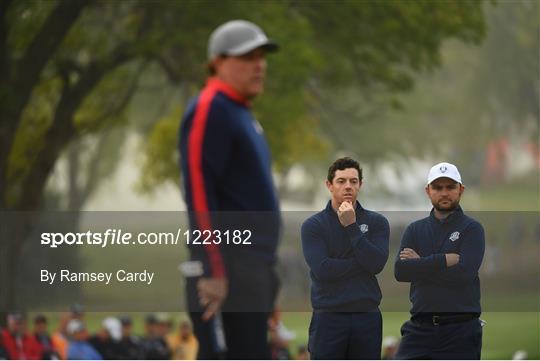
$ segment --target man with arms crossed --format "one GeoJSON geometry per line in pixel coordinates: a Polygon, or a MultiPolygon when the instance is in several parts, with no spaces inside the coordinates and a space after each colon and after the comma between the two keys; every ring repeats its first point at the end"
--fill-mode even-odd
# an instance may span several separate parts
{"type": "Polygon", "coordinates": [[[182,269],[187,278],[188,305],[195,333],[200,345],[198,359],[265,359],[271,357],[267,340],[267,319],[273,307],[278,285],[274,269],[280,225],[278,197],[272,179],[270,153],[261,126],[254,118],[250,109],[250,101],[263,91],[266,68],[265,53],[277,50],[277,45],[266,37],[265,33],[256,25],[248,21],[234,20],[219,26],[210,36],[208,50],[210,77],[199,95],[189,104],[183,117],[180,133],[181,166],[185,189],[184,193],[192,230],[212,232],[211,244],[190,244],[190,260],[182,269]],[[249,245],[225,243],[226,232],[246,231],[254,231],[249,245]],[[250,228],[256,212],[265,212],[266,233],[262,236],[250,228]],[[221,243],[216,244],[217,239],[216,232],[221,232],[221,243]],[[225,220],[233,211],[236,215],[225,220]]]}
{"type": "Polygon", "coordinates": [[[482,334],[480,315],[480,286],[478,272],[483,258],[485,245],[484,230],[480,223],[465,215],[459,204],[464,188],[459,171],[452,163],[439,163],[430,169],[425,190],[434,208],[428,217],[417,221],[409,225],[402,238],[400,250],[395,263],[395,277],[399,282],[411,282],[410,297],[412,303],[411,320],[406,322],[401,328],[402,338],[396,359],[480,359],[482,334]]]}
{"type": "Polygon", "coordinates": [[[387,220],[380,214],[364,209],[356,199],[362,184],[362,170],[357,162],[350,158],[342,158],[335,161],[329,168],[326,185],[332,196],[325,209],[309,218],[303,223],[301,231],[303,253],[309,267],[312,282],[311,295],[313,313],[309,331],[309,349],[312,359],[381,359],[382,318],[378,307],[381,300],[381,293],[376,277],[382,270],[388,258],[389,236],[389,225],[387,220]]]}

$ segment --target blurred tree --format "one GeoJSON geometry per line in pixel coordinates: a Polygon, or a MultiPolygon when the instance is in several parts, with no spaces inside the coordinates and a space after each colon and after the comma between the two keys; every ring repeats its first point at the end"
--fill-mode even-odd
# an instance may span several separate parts
{"type": "MultiPolygon", "coordinates": [[[[540,127],[539,67],[540,37],[540,2],[526,1],[498,2],[496,6],[485,5],[488,31],[484,42],[478,48],[455,41],[447,43],[441,52],[443,66],[437,71],[417,77],[415,91],[400,97],[401,102],[407,105],[403,112],[386,112],[382,125],[388,152],[399,156],[402,162],[406,157],[450,159],[459,164],[467,176],[467,184],[472,185],[481,184],[486,156],[489,147],[503,139],[508,143],[515,142],[525,144],[529,142],[537,151],[540,127]]],[[[378,141],[371,139],[364,134],[357,135],[362,145],[360,154],[371,154],[371,150],[379,146],[378,141]]],[[[504,176],[492,177],[490,182],[505,182],[504,176]]],[[[368,134],[373,132],[368,125],[362,129],[368,134]]]]}
{"type": "Polygon", "coordinates": [[[540,48],[540,2],[536,1],[520,0],[522,1],[502,2],[488,12],[488,26],[490,30],[485,42],[478,50],[479,56],[475,57],[472,84],[467,95],[474,99],[476,103],[476,119],[487,116],[491,121],[485,125],[484,131],[490,133],[492,137],[512,132],[512,126],[517,126],[526,130],[532,141],[537,142],[540,118],[540,96],[539,92],[540,70],[539,64],[540,48]]]}
{"type": "MultiPolygon", "coordinates": [[[[267,133],[276,164],[284,168],[301,159],[317,159],[334,139],[325,136],[319,112],[326,107],[325,94],[334,93],[338,97],[340,87],[361,87],[366,97],[377,93],[379,88],[391,93],[411,89],[414,72],[438,66],[440,44],[446,39],[455,38],[468,42],[479,42],[484,32],[482,5],[476,1],[441,2],[345,1],[338,6],[326,1],[302,2],[290,0],[260,2],[248,1],[127,1],[117,2],[89,0],[31,1],[3,0],[0,7],[0,211],[42,209],[47,181],[55,165],[71,144],[75,147],[84,139],[98,139],[116,126],[127,125],[127,106],[140,89],[140,83],[150,74],[164,73],[167,79],[183,89],[181,102],[195,93],[205,77],[202,65],[209,31],[231,18],[246,18],[259,24],[284,47],[270,60],[267,93],[254,107],[267,133]]],[[[171,117],[165,117],[154,128],[146,122],[138,128],[151,134],[146,174],[159,169],[151,178],[143,181],[143,186],[150,189],[161,182],[177,178],[172,139],[162,143],[161,133],[171,134],[171,117]]],[[[0,306],[13,305],[13,279],[21,248],[31,226],[3,228],[0,257],[2,290],[6,292],[0,306]]],[[[71,153],[72,188],[89,194],[101,177],[92,165],[103,160],[99,146],[95,151],[95,162],[82,163],[80,155],[71,153]],[[78,176],[94,181],[83,182],[78,176]]],[[[80,208],[84,200],[74,195],[69,207],[80,208]]],[[[347,119],[340,119],[333,128],[349,124],[347,119]]]]}
{"type": "MultiPolygon", "coordinates": [[[[440,49],[444,40],[453,38],[469,43],[478,44],[484,36],[483,3],[478,1],[438,2],[414,1],[342,1],[339,5],[326,1],[285,1],[274,3],[280,16],[269,17],[267,11],[238,12],[235,17],[245,17],[258,23],[283,46],[280,53],[270,55],[266,92],[255,104],[255,110],[269,140],[276,169],[285,174],[293,163],[303,161],[306,165],[322,161],[326,163],[336,150],[345,150],[352,154],[365,151],[357,144],[364,139],[379,146],[370,148],[369,158],[375,161],[386,156],[389,151],[378,142],[386,128],[406,127],[406,124],[386,124],[381,127],[372,126],[376,136],[365,131],[365,124],[379,123],[387,108],[400,106],[395,95],[412,89],[414,75],[419,72],[433,69],[440,65],[440,49]]],[[[148,142],[141,182],[145,190],[167,181],[177,182],[177,159],[170,156],[160,157],[156,154],[170,154],[176,150],[174,142],[160,143],[154,132],[148,142]]],[[[174,120],[166,115],[162,121],[170,126],[174,120]]],[[[193,88],[185,96],[194,95],[198,88],[193,88]]],[[[156,132],[163,131],[163,125],[157,123],[156,132]]]]}

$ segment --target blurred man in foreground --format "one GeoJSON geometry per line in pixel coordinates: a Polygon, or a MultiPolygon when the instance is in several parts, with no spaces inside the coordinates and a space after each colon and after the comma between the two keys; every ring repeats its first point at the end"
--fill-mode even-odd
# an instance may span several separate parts
{"type": "Polygon", "coordinates": [[[206,244],[189,244],[191,262],[184,264],[183,272],[187,279],[187,290],[190,315],[199,344],[198,359],[268,359],[270,355],[267,339],[267,318],[273,307],[278,285],[274,269],[280,225],[278,200],[272,177],[270,152],[261,127],[251,112],[251,100],[262,93],[266,74],[266,54],[278,48],[256,24],[241,20],[234,20],[221,25],[211,34],[208,45],[208,64],[211,77],[197,97],[189,104],[183,117],[180,133],[181,166],[185,190],[184,194],[190,216],[191,230],[210,233],[206,244]],[[249,231],[252,236],[247,245],[244,233],[236,238],[237,244],[228,243],[235,232],[249,231]],[[262,233],[254,224],[261,219],[261,212],[265,213],[262,233]]]}

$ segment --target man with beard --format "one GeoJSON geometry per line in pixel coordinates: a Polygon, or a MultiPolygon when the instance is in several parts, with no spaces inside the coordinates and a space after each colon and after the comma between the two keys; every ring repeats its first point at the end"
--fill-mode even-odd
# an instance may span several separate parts
{"type": "Polygon", "coordinates": [[[464,214],[459,204],[464,188],[459,171],[454,164],[440,163],[430,169],[425,190],[433,206],[430,216],[410,224],[403,235],[399,252],[395,264],[395,277],[399,282],[411,282],[410,297],[412,304],[410,321],[405,322],[401,330],[402,338],[396,359],[480,359],[482,335],[480,296],[480,286],[478,272],[483,258],[485,245],[484,230],[480,223],[464,214]]]}
{"type": "Polygon", "coordinates": [[[385,217],[375,212],[366,209],[356,200],[362,184],[362,170],[355,160],[347,157],[336,160],[329,168],[326,185],[331,194],[331,199],[324,210],[310,217],[303,223],[301,231],[303,253],[309,267],[312,282],[311,295],[313,314],[309,329],[309,342],[308,347],[312,359],[381,359],[382,318],[378,307],[382,297],[376,275],[382,271],[388,258],[389,236],[389,224],[385,217]]]}

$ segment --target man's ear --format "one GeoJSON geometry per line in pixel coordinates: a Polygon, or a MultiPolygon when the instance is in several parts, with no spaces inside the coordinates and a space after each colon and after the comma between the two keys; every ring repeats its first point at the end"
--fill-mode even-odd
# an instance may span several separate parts
{"type": "Polygon", "coordinates": [[[429,198],[430,195],[429,192],[429,185],[430,184],[426,185],[425,190],[425,192],[429,198]]]}
{"type": "Polygon", "coordinates": [[[465,189],[465,186],[461,184],[460,185],[460,196],[464,193],[465,189]]]}
{"type": "Polygon", "coordinates": [[[326,186],[330,192],[332,191],[331,186],[332,188],[332,183],[330,181],[326,180],[325,183],[326,186]]]}
{"type": "Polygon", "coordinates": [[[359,189],[362,187],[363,183],[360,179],[359,184],[359,189]]]}
{"type": "Polygon", "coordinates": [[[221,66],[221,65],[223,62],[224,58],[220,56],[218,56],[216,57],[210,61],[210,63],[216,74],[221,66]]]}

